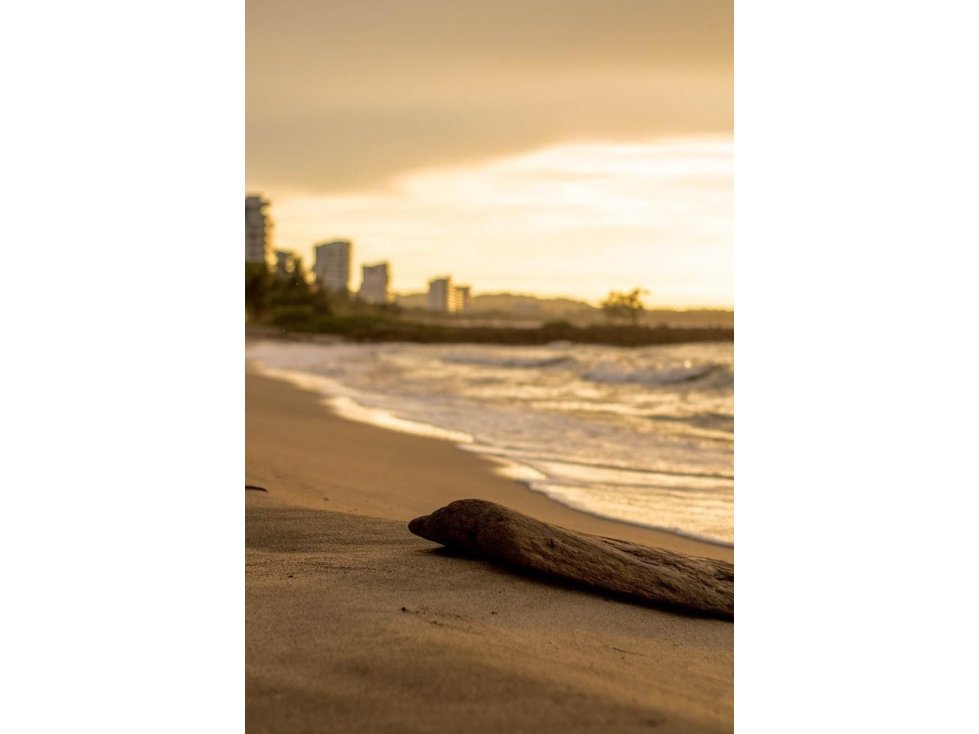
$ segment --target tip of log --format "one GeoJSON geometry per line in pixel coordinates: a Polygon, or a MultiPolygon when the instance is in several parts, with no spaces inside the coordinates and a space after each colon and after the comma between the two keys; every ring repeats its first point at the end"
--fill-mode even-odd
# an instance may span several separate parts
{"type": "Polygon", "coordinates": [[[428,515],[424,515],[410,521],[408,525],[410,532],[421,537],[426,537],[424,533],[425,524],[430,516],[428,515]]]}

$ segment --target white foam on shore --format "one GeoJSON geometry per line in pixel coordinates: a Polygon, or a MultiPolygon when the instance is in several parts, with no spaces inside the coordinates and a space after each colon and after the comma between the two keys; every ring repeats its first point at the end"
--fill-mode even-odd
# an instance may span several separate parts
{"type": "MultiPolygon", "coordinates": [[[[546,480],[547,476],[532,467],[502,456],[476,451],[484,458],[494,464],[493,471],[500,476],[520,482],[530,486],[533,482],[546,480]]],[[[470,448],[461,446],[459,448],[470,448]]]]}
{"type": "Polygon", "coordinates": [[[301,388],[316,392],[322,395],[322,403],[340,417],[386,429],[408,434],[447,441],[457,444],[468,444],[473,442],[473,437],[466,433],[454,431],[429,424],[400,417],[386,410],[363,405],[355,400],[351,391],[336,381],[319,375],[295,371],[270,368],[259,362],[253,362],[258,371],[268,376],[283,379],[301,388]]]}
{"type": "Polygon", "coordinates": [[[466,444],[473,442],[473,437],[465,433],[453,431],[428,424],[399,417],[383,409],[366,407],[346,396],[328,398],[326,402],[333,411],[342,417],[383,428],[413,435],[439,439],[459,444],[466,444]]]}
{"type": "Polygon", "coordinates": [[[677,527],[660,525],[650,522],[626,518],[613,512],[605,512],[595,507],[594,503],[588,504],[576,500],[562,491],[558,486],[545,482],[530,482],[527,486],[533,491],[543,494],[553,501],[564,506],[591,516],[636,527],[664,532],[715,546],[733,548],[734,542],[721,539],[713,536],[691,532],[677,527]]]}

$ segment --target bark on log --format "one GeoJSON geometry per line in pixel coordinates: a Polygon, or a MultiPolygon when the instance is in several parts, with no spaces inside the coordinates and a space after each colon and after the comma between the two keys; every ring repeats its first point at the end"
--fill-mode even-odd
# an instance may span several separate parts
{"type": "Polygon", "coordinates": [[[413,519],[408,526],[412,533],[446,546],[499,563],[558,577],[620,594],[635,600],[686,612],[733,620],[733,564],[718,560],[703,558],[572,531],[534,519],[503,506],[483,500],[466,499],[453,502],[429,515],[413,519]]]}

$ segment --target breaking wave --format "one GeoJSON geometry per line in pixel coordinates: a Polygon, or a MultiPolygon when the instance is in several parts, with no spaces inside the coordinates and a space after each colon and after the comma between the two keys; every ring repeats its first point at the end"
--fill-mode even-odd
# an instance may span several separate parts
{"type": "Polygon", "coordinates": [[[599,366],[582,374],[583,379],[593,382],[606,383],[639,383],[649,385],[674,385],[699,382],[708,378],[714,378],[710,382],[717,382],[717,378],[728,378],[733,380],[733,376],[723,365],[713,364],[667,369],[631,369],[618,365],[609,364],[599,366]]]}

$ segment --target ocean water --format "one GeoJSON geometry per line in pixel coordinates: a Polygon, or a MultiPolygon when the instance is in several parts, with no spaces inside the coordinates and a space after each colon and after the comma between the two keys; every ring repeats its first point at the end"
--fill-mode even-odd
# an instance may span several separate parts
{"type": "Polygon", "coordinates": [[[595,515],[733,545],[733,348],[730,343],[673,345],[629,349],[557,342],[543,347],[393,344],[313,344],[263,340],[249,346],[246,356],[264,370],[320,392],[329,406],[341,415],[391,429],[436,437],[497,460],[501,471],[558,502],[595,515]]]}

